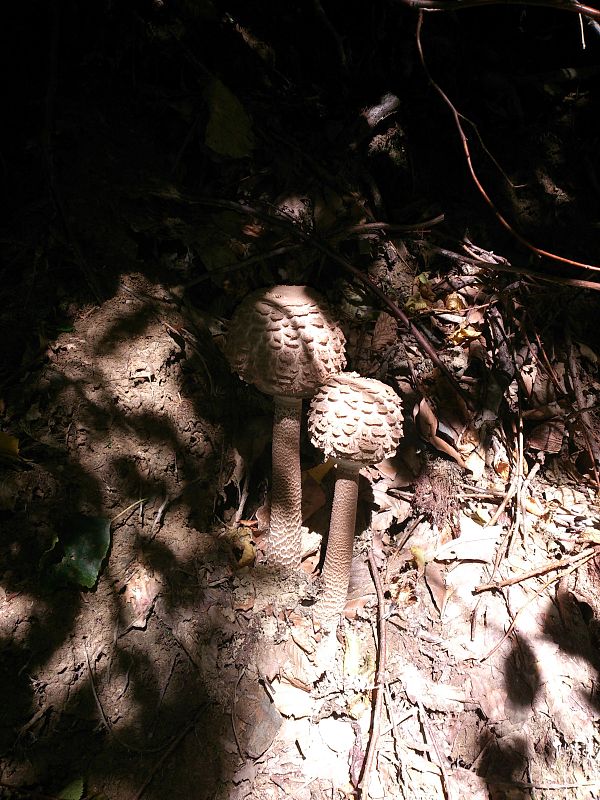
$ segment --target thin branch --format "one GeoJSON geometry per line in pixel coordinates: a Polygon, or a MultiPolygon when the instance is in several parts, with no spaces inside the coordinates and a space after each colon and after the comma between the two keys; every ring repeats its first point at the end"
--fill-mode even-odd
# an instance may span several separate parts
{"type": "Polygon", "coordinates": [[[592,265],[576,261],[547,251],[532,244],[510,224],[497,208],[477,176],[473,164],[467,137],[461,123],[461,115],[445,92],[433,78],[426,64],[421,39],[421,32],[423,20],[423,12],[419,11],[416,33],[416,43],[420,61],[423,69],[430,83],[450,110],[460,137],[469,172],[479,192],[502,226],[521,244],[536,255],[565,264],[590,271],[600,271],[600,266],[592,265]]]}
{"type": "Polygon", "coordinates": [[[580,14],[589,18],[600,20],[600,10],[577,2],[570,2],[570,0],[394,0],[397,4],[428,11],[454,11],[483,6],[487,7],[509,5],[543,7],[580,14]]]}
{"type": "Polygon", "coordinates": [[[443,248],[435,246],[430,246],[431,250],[453,260],[468,263],[482,268],[499,272],[512,273],[555,284],[596,291],[600,291],[600,283],[596,282],[545,274],[537,271],[513,265],[505,259],[501,261],[488,261],[468,256],[443,248]]]}
{"type": "Polygon", "coordinates": [[[481,584],[473,589],[473,593],[480,593],[486,591],[497,590],[502,588],[520,583],[526,580],[552,572],[571,567],[579,562],[584,563],[591,557],[592,551],[597,552],[597,547],[593,547],[585,550],[573,556],[566,558],[559,562],[550,562],[507,579],[495,583],[481,584]]]}
{"type": "Polygon", "coordinates": [[[377,566],[371,549],[368,554],[368,561],[377,597],[378,623],[378,652],[375,685],[373,689],[374,704],[371,731],[368,747],[359,784],[360,797],[368,800],[370,776],[374,766],[380,733],[382,704],[384,696],[384,679],[386,667],[386,651],[387,647],[386,639],[385,600],[377,566]]]}
{"type": "Polygon", "coordinates": [[[594,557],[597,552],[596,547],[586,552],[586,557],[579,560],[570,566],[562,575],[554,577],[542,585],[540,589],[535,591],[531,597],[518,609],[505,633],[487,654],[478,659],[478,663],[483,663],[496,653],[497,651],[511,634],[516,626],[517,620],[524,609],[537,599],[554,583],[578,569],[594,557]]]}

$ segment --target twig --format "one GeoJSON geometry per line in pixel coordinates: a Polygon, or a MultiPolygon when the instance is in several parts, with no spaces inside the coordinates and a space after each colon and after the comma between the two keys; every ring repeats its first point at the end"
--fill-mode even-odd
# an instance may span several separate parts
{"type": "Polygon", "coordinates": [[[517,492],[517,475],[515,474],[507,491],[502,501],[489,521],[485,523],[484,528],[490,527],[496,524],[496,523],[505,510],[508,504],[517,492]]]}
{"type": "MultiPolygon", "coordinates": [[[[425,73],[434,90],[438,93],[450,110],[462,144],[468,169],[479,192],[502,226],[521,244],[536,255],[555,261],[591,271],[600,271],[600,266],[583,263],[552,253],[534,245],[515,229],[501,213],[496,206],[483,186],[476,173],[473,164],[468,140],[461,123],[461,115],[445,92],[433,78],[425,60],[421,39],[421,32],[423,20],[423,12],[419,10],[416,33],[416,41],[420,62],[425,73]]],[[[578,4],[573,3],[571,9],[578,4]]],[[[596,11],[598,15],[600,19],[600,11],[596,11]]]]}
{"type": "Polygon", "coordinates": [[[372,222],[359,224],[351,226],[342,230],[341,234],[338,234],[331,238],[338,238],[342,235],[351,235],[374,231],[405,232],[416,232],[425,230],[443,222],[445,218],[444,213],[437,216],[419,223],[400,224],[381,222],[372,222]]]}
{"type": "Polygon", "coordinates": [[[596,282],[545,274],[540,272],[513,265],[505,259],[501,261],[487,261],[480,259],[471,257],[443,248],[435,246],[430,246],[431,250],[453,260],[460,261],[494,271],[517,274],[555,284],[596,291],[600,291],[600,283],[596,282]]]}
{"type": "Polygon", "coordinates": [[[264,253],[249,257],[225,266],[211,269],[208,273],[198,277],[183,285],[183,289],[186,290],[201,283],[211,279],[216,276],[238,271],[256,263],[280,256],[299,249],[300,245],[296,244],[279,247],[264,253]]]}
{"type": "Polygon", "coordinates": [[[600,780],[586,781],[571,783],[550,783],[546,784],[542,783],[513,781],[497,781],[485,778],[485,783],[492,786],[506,787],[520,789],[538,789],[541,791],[555,791],[567,789],[577,789],[583,787],[595,787],[600,786],[600,780]]]}
{"type": "Polygon", "coordinates": [[[174,739],[165,752],[154,765],[149,774],[132,799],[133,800],[140,800],[144,793],[156,774],[163,764],[192,728],[196,725],[201,714],[206,708],[209,703],[203,703],[196,711],[190,720],[178,735],[174,739]]]}
{"type": "Polygon", "coordinates": [[[378,626],[378,645],[377,666],[373,693],[374,701],[371,732],[368,747],[358,788],[361,798],[368,800],[370,776],[373,768],[377,751],[381,721],[381,713],[384,695],[384,678],[386,666],[386,633],[385,610],[385,599],[376,563],[371,549],[368,554],[368,562],[376,592],[377,598],[378,626]]]}
{"type": "Polygon", "coordinates": [[[334,42],[337,55],[340,65],[343,70],[347,70],[347,60],[342,38],[337,31],[318,0],[313,0],[313,4],[317,15],[325,27],[329,32],[334,42]]]}
{"type": "Polygon", "coordinates": [[[244,757],[237,730],[236,717],[237,695],[237,690],[246,670],[245,665],[240,671],[236,682],[233,689],[233,693],[231,715],[232,727],[236,744],[240,756],[243,760],[244,757]]]}
{"type": "Polygon", "coordinates": [[[439,769],[443,792],[447,800],[453,800],[453,794],[450,787],[447,773],[444,764],[442,755],[438,747],[436,738],[430,728],[424,707],[420,698],[416,698],[419,711],[419,715],[423,727],[423,731],[426,743],[429,748],[429,752],[430,758],[432,750],[435,753],[439,769]]]}
{"type": "Polygon", "coordinates": [[[455,11],[473,7],[505,5],[536,6],[549,8],[581,14],[591,19],[600,19],[600,10],[571,0],[394,0],[396,3],[428,11],[455,11]]]}
{"type": "Polygon", "coordinates": [[[138,506],[141,506],[148,501],[148,498],[141,498],[128,506],[124,510],[120,512],[111,519],[110,522],[112,524],[118,519],[122,516],[126,514],[134,509],[138,506]]]}
{"type": "Polygon", "coordinates": [[[554,583],[562,579],[573,572],[597,554],[596,548],[592,549],[587,556],[574,564],[564,573],[555,577],[543,584],[541,588],[535,591],[533,595],[520,607],[514,616],[509,627],[505,633],[486,655],[479,659],[479,663],[483,663],[493,655],[502,645],[511,634],[515,627],[518,618],[522,611],[535,600],[542,595],[545,590],[554,583]]]}
{"type": "Polygon", "coordinates": [[[166,495],[161,505],[156,513],[149,536],[149,540],[152,540],[158,532],[162,526],[162,522],[166,508],[170,501],[168,495],[166,495]]]}
{"type": "Polygon", "coordinates": [[[512,577],[495,583],[481,584],[472,589],[474,593],[480,593],[486,591],[497,590],[502,588],[520,583],[531,578],[538,577],[549,572],[560,570],[575,565],[579,565],[578,562],[585,563],[592,556],[592,550],[598,553],[597,546],[593,546],[575,555],[566,558],[559,562],[549,562],[543,565],[536,567],[512,577]]]}

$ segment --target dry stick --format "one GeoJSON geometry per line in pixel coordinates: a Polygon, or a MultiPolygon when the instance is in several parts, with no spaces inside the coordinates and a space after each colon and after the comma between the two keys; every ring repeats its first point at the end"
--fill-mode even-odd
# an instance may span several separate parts
{"type": "Polygon", "coordinates": [[[596,291],[600,291],[600,283],[596,282],[544,274],[537,271],[515,266],[505,260],[501,262],[488,261],[463,255],[447,249],[435,246],[430,246],[431,250],[454,260],[461,261],[472,264],[479,267],[499,272],[513,273],[555,284],[596,291]]]}
{"type": "MultiPolygon", "coordinates": [[[[500,517],[504,512],[508,504],[517,493],[518,483],[518,469],[512,477],[510,486],[503,499],[493,516],[483,527],[486,528],[495,525],[500,517]]],[[[506,532],[497,548],[493,566],[490,575],[490,580],[493,578],[497,571],[508,546],[510,534],[506,532]]],[[[474,640],[479,617],[479,610],[483,597],[479,597],[476,602],[471,614],[470,627],[470,632],[471,640],[474,640]]]]}
{"type": "Polygon", "coordinates": [[[418,327],[412,323],[408,317],[372,280],[326,243],[313,234],[306,232],[298,225],[286,219],[262,211],[241,203],[213,198],[201,198],[190,201],[199,205],[206,205],[224,208],[261,219],[284,228],[306,243],[311,244],[337,263],[361,282],[385,305],[389,313],[404,326],[407,331],[414,337],[423,353],[429,357],[448,380],[456,392],[470,409],[474,408],[473,398],[461,387],[452,373],[441,360],[435,349],[418,327]]]}
{"type": "Polygon", "coordinates": [[[396,3],[428,11],[455,11],[473,7],[505,5],[536,6],[556,9],[581,14],[591,19],[600,19],[600,10],[571,0],[395,0],[396,3]]]}
{"type": "Polygon", "coordinates": [[[236,682],[234,686],[233,693],[231,713],[232,730],[233,730],[235,740],[239,755],[243,760],[244,756],[237,730],[236,716],[237,696],[237,691],[240,683],[246,671],[245,665],[240,671],[236,682]]]}
{"type": "MultiPolygon", "coordinates": [[[[333,242],[342,237],[375,231],[392,232],[417,232],[426,230],[444,221],[444,215],[442,214],[419,223],[407,224],[391,224],[383,222],[375,222],[353,225],[329,237],[333,242]]],[[[282,246],[263,253],[240,260],[224,266],[212,269],[206,274],[198,277],[184,284],[182,289],[186,290],[201,283],[220,275],[232,273],[254,264],[284,255],[299,249],[299,244],[282,246]]]]}
{"type": "Polygon", "coordinates": [[[218,268],[212,269],[206,274],[194,279],[183,285],[183,289],[186,290],[194,286],[211,279],[216,276],[233,272],[246,268],[252,264],[260,262],[283,255],[300,248],[299,244],[279,247],[267,252],[246,258],[218,268]]]}
{"type": "Polygon", "coordinates": [[[549,562],[545,564],[507,579],[495,583],[481,584],[472,589],[474,593],[480,593],[486,591],[496,590],[522,582],[531,578],[538,577],[549,572],[561,570],[579,563],[584,563],[591,557],[592,551],[597,552],[597,545],[587,549],[575,555],[566,558],[559,562],[549,562]]]}
{"type": "Polygon", "coordinates": [[[382,705],[384,694],[384,678],[386,666],[386,635],[385,612],[385,601],[382,587],[376,563],[371,549],[368,554],[368,561],[377,597],[378,623],[378,650],[377,665],[374,689],[373,687],[374,702],[371,734],[359,784],[360,797],[368,800],[370,776],[375,762],[380,731],[382,705]]]}
{"type": "Polygon", "coordinates": [[[423,69],[431,85],[440,96],[451,112],[461,140],[469,172],[479,192],[504,228],[521,244],[536,255],[555,261],[591,271],[600,271],[600,266],[583,263],[549,252],[534,245],[512,227],[506,218],[501,214],[484,188],[475,171],[467,138],[461,123],[461,116],[449,97],[433,78],[427,66],[424,56],[421,39],[421,31],[423,19],[423,12],[419,10],[416,33],[416,42],[420,60],[423,69]]]}
{"type": "Polygon", "coordinates": [[[450,786],[447,773],[443,761],[443,757],[438,747],[436,738],[433,734],[429,725],[424,707],[420,698],[417,698],[417,704],[419,711],[419,715],[423,728],[425,741],[429,748],[429,752],[430,758],[432,750],[436,754],[437,760],[437,765],[440,770],[440,777],[444,794],[447,800],[452,800],[453,796],[450,786]]]}
{"type": "Polygon", "coordinates": [[[509,781],[496,781],[485,779],[487,785],[523,789],[538,789],[542,791],[573,789],[577,789],[581,787],[593,787],[600,786],[600,780],[590,781],[585,781],[573,783],[549,783],[547,784],[531,782],[509,781]]]}
{"type": "Polygon", "coordinates": [[[342,230],[330,238],[336,239],[342,236],[371,232],[372,231],[397,232],[420,232],[432,227],[444,221],[445,215],[441,214],[437,216],[419,223],[404,224],[400,224],[381,222],[372,222],[353,225],[342,230]]]}
{"type": "Polygon", "coordinates": [[[570,574],[595,556],[597,550],[594,548],[587,553],[586,557],[575,563],[564,573],[555,577],[543,584],[541,588],[534,593],[518,610],[514,616],[508,629],[498,642],[492,648],[487,654],[479,659],[477,663],[483,663],[488,659],[499,649],[515,628],[517,620],[522,611],[535,600],[550,586],[554,583],[570,574]]]}

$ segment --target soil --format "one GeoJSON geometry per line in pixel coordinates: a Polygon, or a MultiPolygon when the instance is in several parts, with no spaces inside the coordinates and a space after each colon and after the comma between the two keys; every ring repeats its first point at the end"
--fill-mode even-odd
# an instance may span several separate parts
{"type": "Polygon", "coordinates": [[[468,18],[432,15],[424,34],[428,64],[512,180],[506,184],[479,148],[474,159],[481,179],[494,187],[495,208],[546,250],[569,255],[569,263],[540,259],[504,228],[470,181],[455,128],[418,64],[413,9],[343,11],[332,5],[308,18],[298,8],[262,10],[186,3],[46,7],[32,1],[13,11],[11,56],[24,75],[10,89],[18,130],[4,134],[2,160],[5,178],[0,309],[0,797],[89,800],[397,798],[499,800],[600,798],[600,603],[597,598],[600,543],[597,290],[594,270],[576,266],[595,263],[600,205],[597,120],[600,41],[589,26],[586,51],[580,48],[576,16],[555,10],[481,9],[468,18]],[[349,368],[390,384],[404,400],[405,436],[396,458],[362,471],[353,566],[345,616],[332,632],[318,628],[313,619],[335,478],[302,431],[304,553],[301,568],[287,575],[267,564],[272,402],[232,374],[222,352],[230,313],[250,289],[283,282],[310,283],[329,299],[347,338],[349,368]],[[424,331],[429,350],[393,316],[397,307],[424,331]],[[348,263],[392,302],[384,306],[348,263]],[[106,536],[107,549],[78,551],[106,536]],[[324,47],[319,68],[310,54],[324,47]],[[365,774],[371,742],[376,758],[365,774]]]}

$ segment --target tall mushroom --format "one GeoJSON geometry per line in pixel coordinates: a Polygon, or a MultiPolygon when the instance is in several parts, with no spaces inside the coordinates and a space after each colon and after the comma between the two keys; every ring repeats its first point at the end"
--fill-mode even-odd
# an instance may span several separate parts
{"type": "Polygon", "coordinates": [[[394,454],[402,435],[402,412],[400,399],[392,389],[378,380],[362,377],[355,373],[341,373],[330,377],[314,396],[309,413],[309,429],[313,444],[336,463],[335,489],[326,556],[323,569],[323,593],[315,608],[315,617],[325,624],[343,612],[347,595],[352,557],[360,468],[377,463],[394,454]]]}
{"type": "Polygon", "coordinates": [[[231,321],[225,352],[232,369],[244,380],[257,386],[259,390],[274,397],[274,416],[272,450],[272,481],[271,516],[267,555],[270,562],[284,568],[297,567],[301,557],[301,476],[299,446],[302,399],[312,396],[317,388],[331,375],[345,367],[345,337],[334,320],[323,298],[311,288],[302,286],[276,286],[251,293],[235,311],[231,321]]]}

